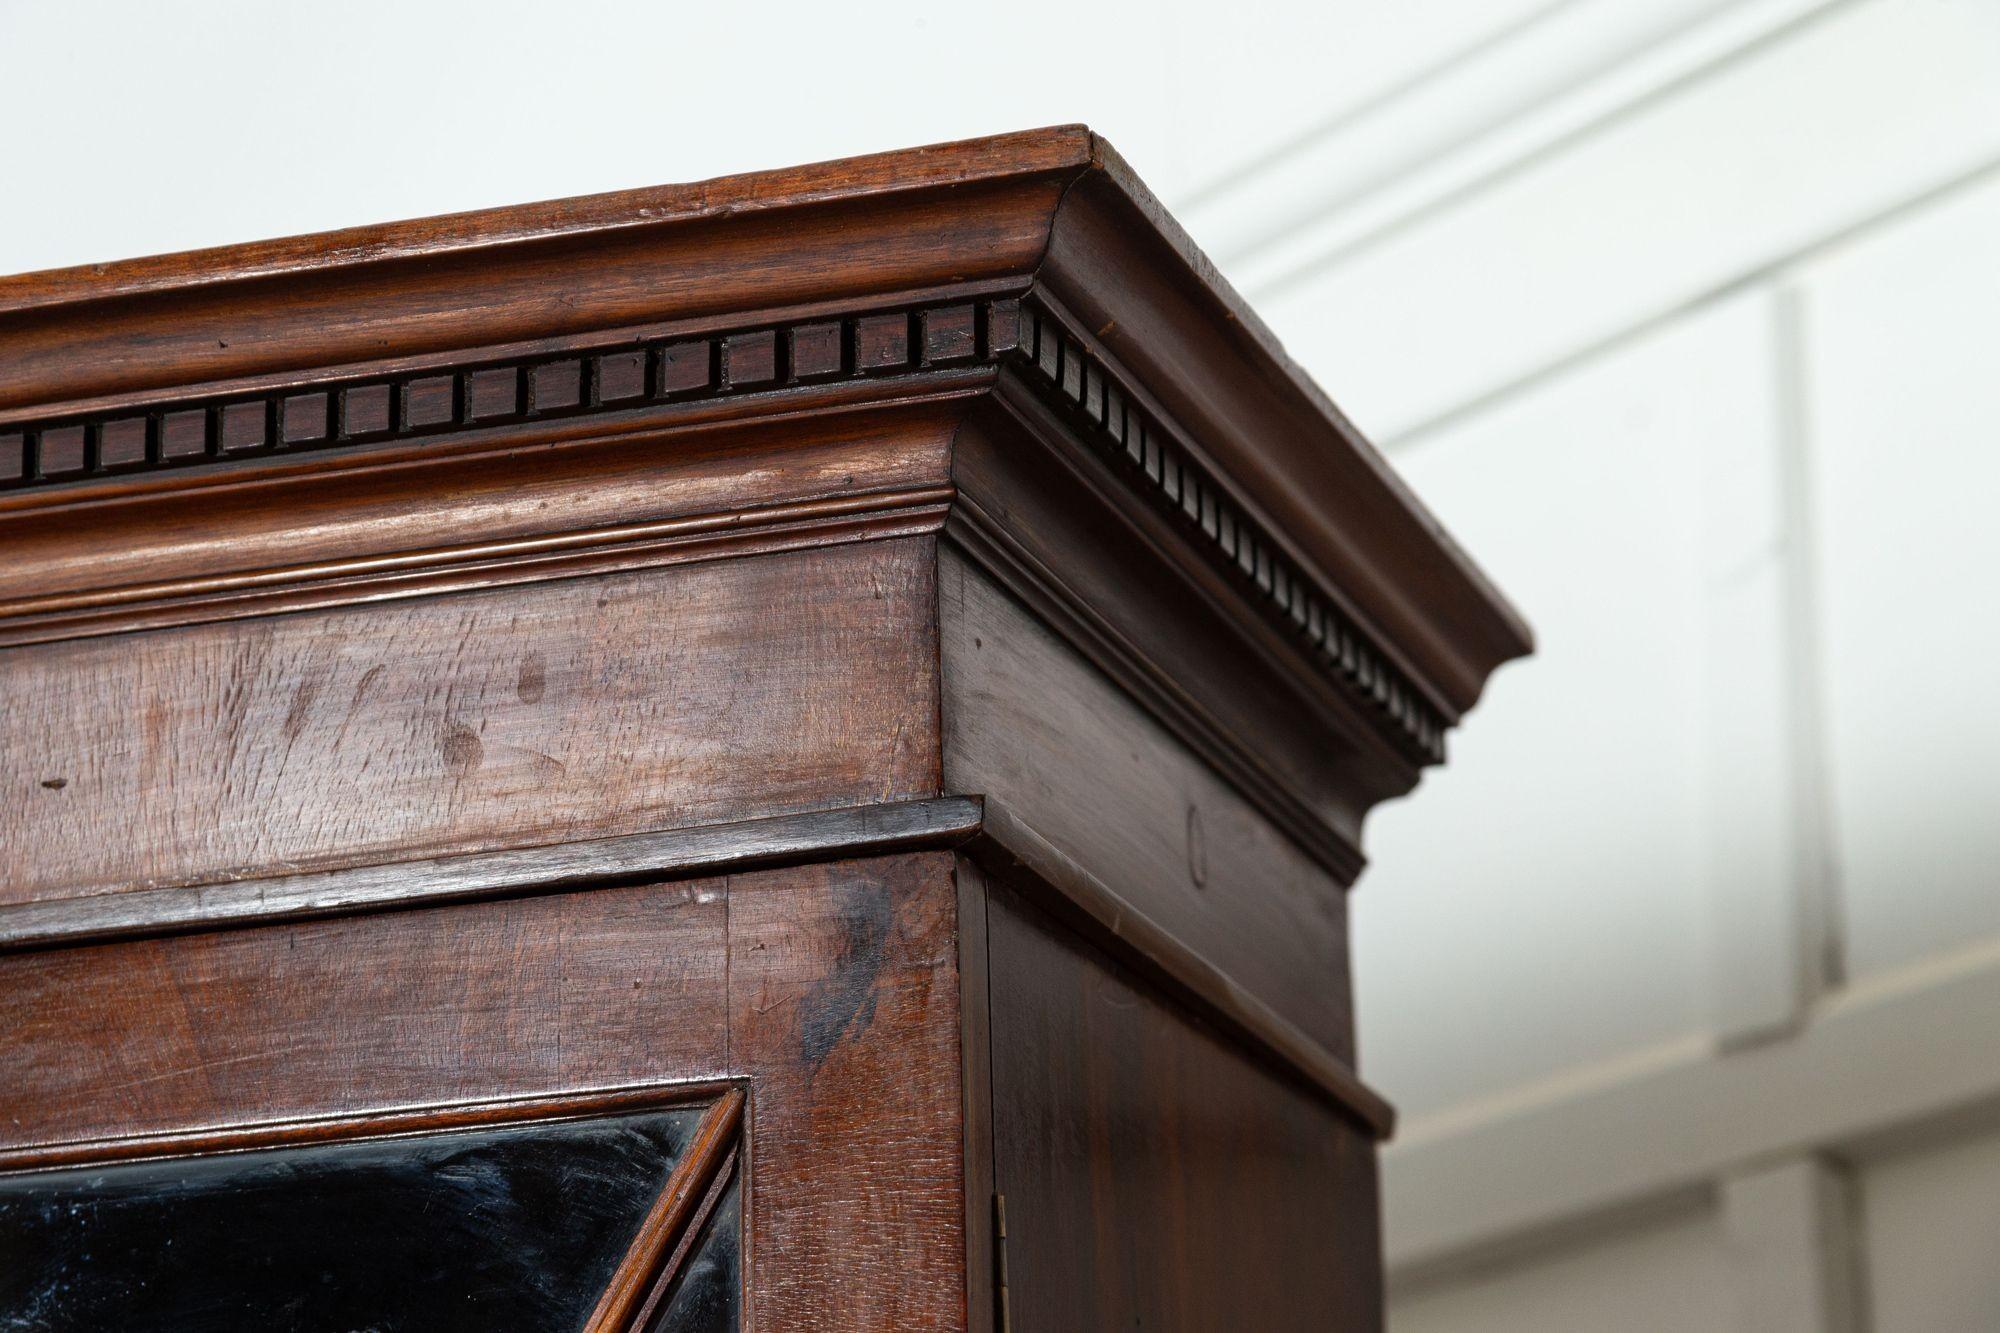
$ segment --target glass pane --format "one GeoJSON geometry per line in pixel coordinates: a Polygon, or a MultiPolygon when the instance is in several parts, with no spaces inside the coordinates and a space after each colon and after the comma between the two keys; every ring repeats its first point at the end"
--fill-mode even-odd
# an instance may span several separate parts
{"type": "Polygon", "coordinates": [[[705,1225],[699,1241],[684,1261],[665,1309],[648,1333],[727,1333],[737,1327],[740,1275],[740,1214],[737,1179],[732,1178],[705,1225]]]}
{"type": "Polygon", "coordinates": [[[0,1176],[0,1330],[172,1330],[176,1333],[433,1333],[444,1330],[557,1330],[578,1328],[589,1314],[701,1118],[702,1107],[647,1113],[0,1176]]]}

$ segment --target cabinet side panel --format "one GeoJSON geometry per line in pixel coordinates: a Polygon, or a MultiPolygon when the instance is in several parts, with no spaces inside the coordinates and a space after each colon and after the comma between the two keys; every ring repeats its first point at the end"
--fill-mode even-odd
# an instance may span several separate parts
{"type": "Polygon", "coordinates": [[[586,838],[936,793],[933,541],[914,537],[1,651],[0,903],[586,838]]]}
{"type": "Polygon", "coordinates": [[[945,781],[952,790],[989,796],[1182,943],[1346,1062],[1353,1059],[1344,889],[1200,760],[957,551],[947,547],[939,559],[945,781]]]}
{"type": "Polygon", "coordinates": [[[1006,1206],[1008,1299],[1015,1328],[1362,1330],[1381,1326],[1376,1169],[1371,1141],[1335,1111],[1271,1072],[1003,887],[993,889],[989,910],[996,1182],[1006,1206]]]}

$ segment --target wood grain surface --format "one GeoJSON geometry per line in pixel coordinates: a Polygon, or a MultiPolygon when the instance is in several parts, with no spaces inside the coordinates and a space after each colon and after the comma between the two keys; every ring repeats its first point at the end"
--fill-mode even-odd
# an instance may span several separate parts
{"type": "Polygon", "coordinates": [[[137,889],[0,906],[0,950],[20,950],[266,922],[326,917],[441,903],[610,886],[959,844],[980,830],[983,806],[978,799],[942,798],[867,804],[692,827],[270,877],[147,890],[137,889]]]}
{"type": "Polygon", "coordinates": [[[1394,1129],[1394,1108],[1356,1076],[1350,1055],[1338,1054],[1304,1031],[1018,819],[1003,805],[988,799],[980,834],[965,846],[960,873],[976,866],[983,881],[998,881],[1217,1030],[1270,1069],[1312,1091],[1378,1140],[1387,1139],[1394,1129]]]}
{"type": "Polygon", "coordinates": [[[1181,423],[1247,503],[1321,581],[1335,589],[1391,655],[1431,688],[1453,719],[1473,705],[1497,664],[1533,650],[1531,629],[1326,394],[1285,352],[1272,332],[1220,275],[1111,146],[1099,138],[1091,171],[1067,194],[1055,220],[1038,284],[1090,337],[1125,364],[1181,423]]]}
{"type": "Polygon", "coordinates": [[[622,420],[540,424],[412,450],[386,450],[270,460],[253,472],[223,467],[124,479],[82,493],[20,494],[0,498],[0,540],[10,557],[9,577],[0,586],[0,621],[89,603],[105,605],[170,594],[177,586],[255,576],[263,585],[331,578],[354,569],[445,562],[456,552],[523,549],[532,542],[711,515],[754,526],[760,512],[776,506],[938,486],[942,481],[956,413],[937,406],[904,410],[833,410],[777,428],[766,422],[690,422],[670,407],[630,413],[622,420]]]}
{"type": "Polygon", "coordinates": [[[1374,1141],[1390,1111],[1355,1078],[1346,906],[1368,808],[1411,787],[1498,664],[1529,649],[1528,629],[1100,138],[1074,125],[830,164],[0,280],[0,1170],[553,1115],[685,1097],[742,1108],[741,1139],[648,1230],[604,1320],[643,1323],[701,1216],[742,1217],[744,1326],[761,1330],[1379,1328],[1381,1309],[1374,1141]]]}
{"type": "Polygon", "coordinates": [[[975,568],[947,554],[942,591],[944,774],[949,787],[990,796],[1181,941],[1343,1059],[1352,1061],[1352,1021],[1347,972],[1346,902],[1343,888],[1215,774],[975,568]]]}
{"type": "Polygon", "coordinates": [[[0,1149],[178,1131],[565,1092],[638,1083],[713,1080],[727,1073],[725,884],[705,880],[23,954],[0,959],[0,1149]]]}
{"type": "Polygon", "coordinates": [[[410,1108],[683,1084],[695,1092],[732,1077],[747,1087],[749,1324],[753,1328],[956,1329],[965,1327],[963,1143],[955,888],[950,852],[921,852],[712,878],[3,956],[0,963],[0,1162],[61,1158],[60,1145],[331,1117],[387,1116],[410,1108]]]}
{"type": "Polygon", "coordinates": [[[905,539],[399,603],[0,650],[0,692],[9,709],[0,737],[0,900],[12,902],[582,838],[937,793],[931,541],[905,539]]]}
{"type": "Polygon", "coordinates": [[[742,1091],[731,1088],[707,1111],[692,1140],[645,1217],[585,1324],[582,1333],[629,1333],[646,1328],[640,1312],[655,1304],[671,1281],[674,1258],[685,1251],[698,1224],[696,1217],[709,1190],[736,1149],[744,1102],[742,1091]]]}
{"type": "MultiPolygon", "coordinates": [[[[276,386],[375,361],[411,367],[424,357],[515,349],[559,353],[586,339],[680,328],[722,330],[784,317],[851,313],[918,301],[1029,293],[1068,320],[1072,339],[1123,365],[1232,497],[1451,721],[1472,704],[1494,666],[1530,649],[1528,628],[1207,261],[1113,149],[1082,126],[1068,126],[784,171],[0,279],[0,446],[27,449],[5,426],[119,405],[167,410],[145,396],[198,386],[211,395],[254,383],[276,386]]],[[[65,455],[92,445],[67,427],[39,444],[65,455]]]]}
{"type": "Polygon", "coordinates": [[[746,1221],[749,1256],[749,1324],[760,1329],[962,1329],[966,1320],[959,985],[956,946],[957,897],[950,852],[928,852],[849,866],[807,867],[732,878],[730,896],[731,1059],[751,1074],[751,1204],[746,1221]]]}
{"type": "Polygon", "coordinates": [[[1373,1329],[1381,1327],[1375,1163],[1370,1137],[1300,1091],[1266,1075],[1222,1039],[1003,889],[989,899],[996,1187],[1006,1199],[1009,1302],[1016,1329],[1281,1330],[1373,1329]]]}
{"type": "Polygon", "coordinates": [[[1088,162],[1089,133],[1072,129],[946,146],[885,159],[573,201],[104,266],[0,279],[0,410],[34,402],[96,398],[181,383],[300,371],[380,356],[386,343],[404,355],[532,340],[730,312],[794,307],[835,299],[868,300],[1030,272],[1048,239],[1048,220],[1065,186],[1088,162]]]}

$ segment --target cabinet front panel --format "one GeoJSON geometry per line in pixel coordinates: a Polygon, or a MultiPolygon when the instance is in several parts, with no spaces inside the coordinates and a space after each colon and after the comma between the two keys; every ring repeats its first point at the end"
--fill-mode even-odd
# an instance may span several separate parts
{"type": "MultiPolygon", "coordinates": [[[[217,1289],[281,1302],[316,1290],[321,1272],[345,1272],[313,1238],[391,1247],[389,1271],[415,1283],[428,1262],[446,1291],[461,1291],[465,1262],[496,1246],[520,1259],[496,1284],[571,1272],[535,1319],[463,1327],[705,1330],[719,1327],[958,1328],[965,1322],[963,1121],[955,896],[951,853],[936,850],[624,886],[608,864],[603,888],[0,955],[0,1262],[0,1327],[101,1327],[104,1304],[85,1304],[72,1323],[36,1324],[34,1310],[80,1283],[134,1328],[323,1327],[285,1317],[246,1325],[181,1318],[217,1289]],[[655,1185],[681,1169],[679,1124],[660,1121],[658,1143],[577,1147],[605,1117],[732,1104],[739,1108],[713,1136],[706,1176],[678,1194],[655,1185]],[[612,1283],[617,1318],[569,1323],[582,1292],[597,1301],[604,1252],[637,1253],[631,1217],[681,1200],[644,1264],[675,1264],[672,1284],[612,1283]],[[265,1276],[157,1269],[148,1236],[253,1262],[265,1276]],[[147,1287],[171,1317],[113,1298],[147,1287]]],[[[325,1305],[326,1328],[448,1328],[412,1290],[401,1324],[354,1306],[325,1305]]]]}
{"type": "Polygon", "coordinates": [[[0,956],[0,1146],[0,1150],[287,1119],[368,1113],[430,1104],[535,1096],[630,1084],[719,1078],[727,1073],[725,880],[691,881],[0,956]]]}

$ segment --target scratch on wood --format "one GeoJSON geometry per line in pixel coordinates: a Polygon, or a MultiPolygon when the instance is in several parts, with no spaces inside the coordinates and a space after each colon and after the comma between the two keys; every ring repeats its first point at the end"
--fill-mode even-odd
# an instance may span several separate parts
{"type": "Polygon", "coordinates": [[[207,1073],[212,1070],[239,1064],[276,1059],[307,1049],[303,1044],[297,1044],[275,1051],[261,1051],[240,1056],[204,1061],[136,1079],[128,1080],[105,1086],[104,1091],[119,1091],[177,1078],[207,1073]]]}

